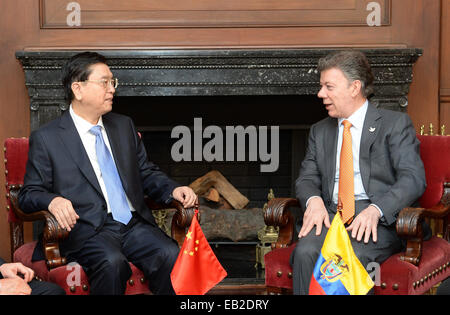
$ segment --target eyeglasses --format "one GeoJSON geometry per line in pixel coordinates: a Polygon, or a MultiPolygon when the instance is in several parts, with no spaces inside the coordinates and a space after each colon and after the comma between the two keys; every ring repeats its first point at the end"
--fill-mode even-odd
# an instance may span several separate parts
{"type": "Polygon", "coordinates": [[[104,87],[102,88],[107,89],[108,84],[114,88],[115,90],[118,86],[118,78],[113,78],[111,79],[92,80],[86,80],[82,82],[88,82],[99,83],[104,87]]]}

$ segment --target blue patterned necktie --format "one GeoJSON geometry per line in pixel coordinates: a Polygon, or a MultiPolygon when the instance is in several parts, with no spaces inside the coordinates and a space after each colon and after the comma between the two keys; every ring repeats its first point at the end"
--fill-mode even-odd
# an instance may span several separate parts
{"type": "Polygon", "coordinates": [[[110,208],[112,213],[113,219],[126,225],[130,220],[132,216],[126,197],[119,174],[110,152],[104,141],[101,130],[101,126],[98,125],[91,128],[90,132],[96,136],[96,145],[95,143],[97,157],[101,172],[106,188],[110,208]]]}

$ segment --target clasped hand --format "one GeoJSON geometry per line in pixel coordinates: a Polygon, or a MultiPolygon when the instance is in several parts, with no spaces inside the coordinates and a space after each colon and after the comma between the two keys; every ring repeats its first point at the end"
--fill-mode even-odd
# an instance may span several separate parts
{"type": "MultiPolygon", "coordinates": [[[[377,242],[377,228],[380,216],[380,212],[374,206],[370,205],[355,217],[351,224],[346,229],[347,231],[351,231],[351,236],[360,242],[364,235],[364,243],[368,243],[371,235],[374,242],[377,242]]],[[[313,227],[316,226],[316,236],[320,235],[322,230],[322,225],[325,224],[326,228],[330,228],[330,222],[328,213],[322,199],[319,197],[314,197],[309,202],[303,218],[303,224],[298,236],[300,238],[304,237],[309,234],[313,227]]]]}
{"type": "Polygon", "coordinates": [[[28,295],[31,294],[31,288],[27,283],[33,279],[34,275],[34,271],[20,263],[5,263],[0,266],[0,273],[5,278],[0,280],[0,294],[28,295]],[[22,274],[22,277],[18,276],[22,274]]]}
{"type": "Polygon", "coordinates": [[[193,208],[197,201],[197,196],[193,190],[190,187],[186,186],[181,186],[176,188],[175,188],[173,192],[172,191],[172,196],[177,200],[182,203],[184,208],[193,208]]]}

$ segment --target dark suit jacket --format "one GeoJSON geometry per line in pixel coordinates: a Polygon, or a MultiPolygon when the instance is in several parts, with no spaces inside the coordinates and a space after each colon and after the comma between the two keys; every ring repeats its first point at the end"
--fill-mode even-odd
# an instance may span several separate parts
{"type": "MultiPolygon", "coordinates": [[[[0,260],[0,266],[4,264],[5,262],[1,257],[0,260]]],[[[0,272],[0,279],[3,279],[4,278],[2,274],[0,272]]]]}
{"type": "MultiPolygon", "coordinates": [[[[4,264],[5,263],[6,263],[1,257],[0,259],[0,266],[4,264]]],[[[2,274],[0,272],[0,279],[3,279],[4,278],[2,274]]]]}
{"type": "MultiPolygon", "coordinates": [[[[360,153],[360,170],[364,188],[371,202],[379,206],[383,212],[384,216],[382,223],[389,225],[395,223],[398,214],[401,209],[414,203],[423,193],[426,187],[424,167],[419,155],[419,142],[416,137],[415,130],[408,115],[404,113],[381,109],[377,109],[369,103],[361,138],[360,153]]],[[[310,130],[308,148],[300,171],[300,175],[296,182],[296,195],[304,208],[308,198],[315,195],[322,197],[327,208],[331,210],[336,166],[336,155],[338,135],[338,119],[328,117],[313,125],[310,130]]]]}
{"type": "MultiPolygon", "coordinates": [[[[75,210],[80,217],[66,240],[60,243],[60,249],[63,255],[78,251],[86,240],[96,233],[103,225],[107,215],[106,202],[91,164],[69,112],[63,115],[32,133],[30,137],[29,158],[27,163],[24,185],[19,194],[19,203],[22,210],[26,212],[31,212],[47,209],[50,202],[58,195],[71,201],[75,210]]],[[[157,202],[171,202],[171,192],[179,185],[170,179],[154,164],[148,161],[147,155],[143,144],[135,129],[131,119],[125,116],[113,113],[103,115],[103,121],[124,189],[131,203],[138,214],[150,224],[155,225],[155,221],[151,212],[147,207],[144,201],[144,193],[157,202]]],[[[41,247],[35,252],[34,259],[42,258],[41,247]]]]}

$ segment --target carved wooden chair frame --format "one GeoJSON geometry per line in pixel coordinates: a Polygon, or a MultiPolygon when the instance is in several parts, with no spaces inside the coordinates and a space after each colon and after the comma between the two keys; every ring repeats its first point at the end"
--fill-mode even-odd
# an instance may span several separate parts
{"type": "MultiPolygon", "coordinates": [[[[401,210],[396,222],[396,231],[399,236],[407,241],[406,250],[400,254],[400,259],[418,266],[422,255],[422,244],[424,240],[424,236],[422,228],[422,221],[429,219],[438,219],[443,221],[443,238],[450,242],[450,223],[448,219],[450,212],[450,183],[446,182],[444,185],[444,192],[439,204],[430,208],[416,208],[408,207],[401,210]]],[[[279,227],[279,236],[276,242],[272,243],[272,249],[283,248],[287,247],[292,244],[294,229],[294,218],[289,208],[296,207],[300,208],[300,204],[298,200],[294,198],[275,198],[269,201],[268,206],[264,214],[265,225],[279,227]]],[[[290,290],[273,287],[267,287],[268,293],[289,293],[290,290]]],[[[441,269],[436,272],[441,272],[441,269]]]]}
{"type": "MultiPolygon", "coordinates": [[[[23,222],[45,221],[43,232],[43,243],[46,260],[46,265],[49,270],[66,264],[66,258],[61,256],[58,243],[68,237],[69,232],[60,227],[55,217],[47,210],[43,210],[29,214],[22,211],[18,204],[18,194],[22,185],[12,185],[8,187],[7,197],[10,201],[11,206],[11,210],[21,222],[10,222],[11,234],[11,251],[12,255],[18,248],[24,244],[23,229],[23,222]]],[[[194,214],[193,208],[185,209],[180,202],[174,200],[168,205],[155,203],[149,200],[145,200],[150,209],[155,210],[167,208],[175,208],[176,211],[172,219],[171,230],[171,235],[178,243],[180,248],[184,240],[187,227],[189,227],[194,214]]]]}

